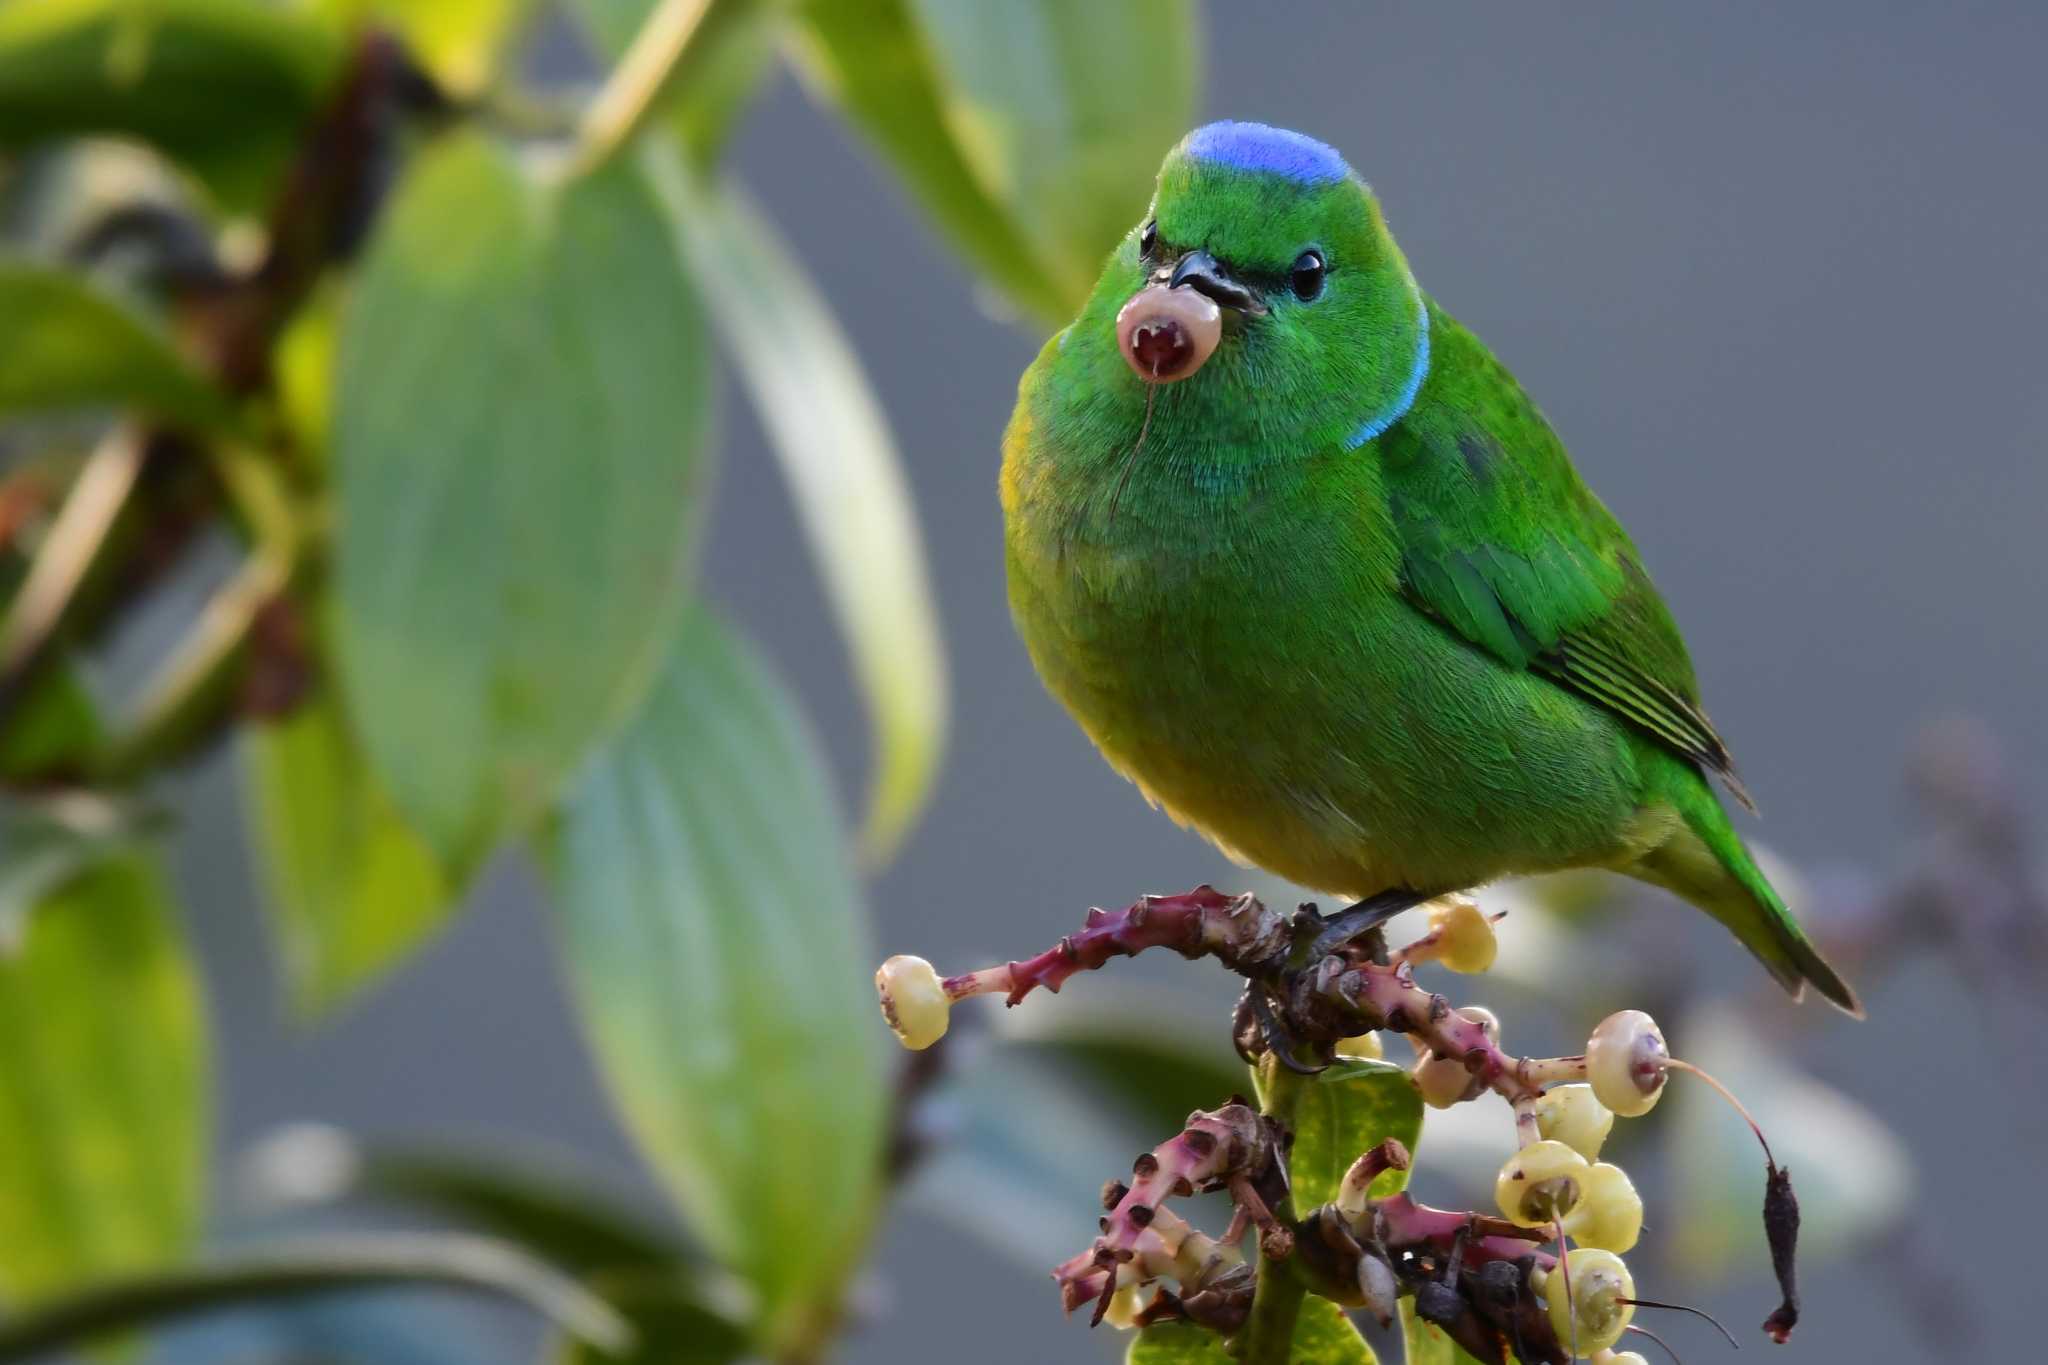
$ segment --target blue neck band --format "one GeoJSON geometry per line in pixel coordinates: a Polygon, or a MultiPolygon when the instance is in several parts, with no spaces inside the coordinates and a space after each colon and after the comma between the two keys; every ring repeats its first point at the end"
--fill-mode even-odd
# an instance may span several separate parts
{"type": "Polygon", "coordinates": [[[1387,409],[1367,420],[1345,442],[1346,449],[1356,449],[1382,435],[1410,411],[1428,374],[1430,359],[1430,330],[1428,305],[1418,287],[1416,291],[1418,310],[1418,337],[1410,372],[1404,386],[1387,409]]]}

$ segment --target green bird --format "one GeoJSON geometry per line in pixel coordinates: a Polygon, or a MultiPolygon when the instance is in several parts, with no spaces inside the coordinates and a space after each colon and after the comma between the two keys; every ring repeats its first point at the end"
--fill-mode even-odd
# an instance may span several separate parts
{"type": "Polygon", "coordinates": [[[1353,933],[1399,908],[1510,875],[1603,867],[1670,890],[1716,917],[1796,998],[1808,983],[1847,1012],[1861,1013],[1853,991],[1812,945],[1730,824],[1709,777],[1748,804],[1726,746],[1704,712],[1686,646],[1623,528],[1578,477],[1559,438],[1507,369],[1419,287],[1367,186],[1329,145],[1288,130],[1231,121],[1198,128],[1165,158],[1149,213],[1114,252],[1078,319],[1050,339],[1025,374],[1005,439],[1001,486],[1013,618],[1043,680],[1109,761],[1155,803],[1241,861],[1357,903],[1337,924],[1353,933]]]}

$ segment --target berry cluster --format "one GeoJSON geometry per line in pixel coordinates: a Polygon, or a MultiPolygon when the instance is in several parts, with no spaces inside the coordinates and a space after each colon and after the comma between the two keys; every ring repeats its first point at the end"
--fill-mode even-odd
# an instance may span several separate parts
{"type": "MultiPolygon", "coordinates": [[[[1671,1055],[1654,1019],[1626,1009],[1600,1022],[1578,1056],[1519,1058],[1502,1051],[1500,1020],[1480,1006],[1457,1007],[1415,983],[1414,968],[1430,962],[1461,973],[1486,971],[1497,953],[1492,920],[1464,896],[1430,904],[1426,933],[1391,952],[1377,926],[1333,944],[1330,922],[1305,905],[1291,918],[1204,886],[1181,896],[1148,897],[1119,913],[1091,912],[1086,928],[1034,958],[944,979],[920,957],[891,957],[875,977],[886,1021],[908,1048],[927,1048],[945,1033],[954,1001],[998,993],[1013,1005],[1037,987],[1056,992],[1067,976],[1155,946],[1218,959],[1247,980],[1233,1032],[1241,1052],[1269,1078],[1281,1069],[1311,1073],[1340,1055],[1380,1055],[1382,1032],[1405,1034],[1417,1054],[1410,1075],[1425,1103],[1442,1109],[1495,1092],[1514,1110],[1519,1149],[1498,1170],[1494,1213],[1432,1209],[1401,1193],[1371,1194],[1379,1175],[1408,1168],[1409,1152],[1392,1140],[1358,1156],[1332,1202],[1306,1211],[1288,1208],[1290,1132],[1283,1114],[1261,1113],[1243,1099],[1191,1115],[1183,1132],[1138,1159],[1131,1182],[1108,1185],[1098,1239],[1054,1272],[1068,1310],[1092,1303],[1094,1319],[1128,1327],[1181,1318],[1230,1336],[1244,1327],[1265,1268],[1282,1263],[1313,1292],[1389,1323],[1401,1297],[1478,1360],[1563,1363],[1575,1359],[1633,1365],[1642,1357],[1615,1349],[1643,1304],[1624,1259],[1642,1233],[1643,1204],[1628,1174],[1599,1156],[1616,1118],[1641,1116],[1655,1106],[1673,1070],[1697,1071],[1671,1055]],[[1234,1210],[1228,1231],[1213,1239],[1164,1206],[1168,1199],[1227,1190],[1234,1210]],[[1248,1262],[1240,1244],[1255,1230],[1259,1258],[1248,1262]]],[[[1797,1318],[1790,1263],[1798,1215],[1785,1174],[1772,1162],[1765,1220],[1787,1301],[1765,1326],[1779,1340],[1797,1318]]]]}

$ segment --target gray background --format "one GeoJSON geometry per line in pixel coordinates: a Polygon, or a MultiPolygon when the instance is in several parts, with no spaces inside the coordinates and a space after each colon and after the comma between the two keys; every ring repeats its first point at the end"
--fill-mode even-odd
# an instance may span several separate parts
{"type": "MultiPolygon", "coordinates": [[[[2048,507],[2044,133],[2048,22],[2033,4],[1807,4],[1211,5],[1206,114],[1281,122],[1332,140],[1373,183],[1424,284],[1514,367],[1568,440],[1586,477],[1630,527],[1692,642],[1709,702],[1770,817],[1761,833],[1791,856],[1885,864],[1909,827],[1898,781],[1903,754],[1921,722],[1955,708],[1986,717],[2037,796],[2047,743],[2040,531],[2048,507]]],[[[1038,338],[979,312],[969,280],[863,152],[783,79],[746,127],[738,165],[800,247],[858,343],[901,437],[928,537],[957,685],[953,749],[934,811],[873,894],[883,950],[916,950],[947,966],[1034,949],[1074,925],[1083,907],[1219,875],[1214,858],[1109,773],[1039,688],[1006,620],[995,492],[998,434],[1038,338]]],[[[218,990],[227,1152],[280,1121],[315,1117],[370,1131],[519,1133],[563,1140],[632,1171],[564,1010],[537,897],[517,866],[498,869],[457,928],[394,981],[320,1032],[295,1032],[274,998],[221,766],[201,777],[185,868],[218,990]]],[[[1974,1287],[1978,1360],[2039,1358],[2032,1246],[2043,1213],[2040,1122],[2005,1102],[2019,1083],[1972,1044],[1975,1017],[1939,973],[1916,971],[1871,986],[1872,1023],[1830,1025],[1830,1078],[1882,1107],[1915,1148],[1924,1255],[1974,1287]]],[[[708,585],[798,682],[855,793],[865,737],[838,647],[773,469],[744,405],[729,402],[708,585]]],[[[848,1352],[856,1361],[1097,1359],[1117,1344],[1058,1318],[1050,1285],[911,1213],[892,1221],[880,1267],[896,1303],[848,1352]],[[945,1329],[972,1331],[970,1357],[941,1347],[945,1329]]],[[[1894,1287],[1850,1263],[1809,1275],[1809,1321],[1783,1360],[1924,1360],[1894,1287]]],[[[1768,1290],[1754,1281],[1715,1298],[1751,1349],[1768,1290]]],[[[1748,962],[1711,936],[1686,940],[1735,973],[1748,962]]],[[[1681,1330],[1692,1361],[1720,1348],[1681,1330]]],[[[1075,1209],[1078,1247],[1093,1212],[1075,1209]]]]}

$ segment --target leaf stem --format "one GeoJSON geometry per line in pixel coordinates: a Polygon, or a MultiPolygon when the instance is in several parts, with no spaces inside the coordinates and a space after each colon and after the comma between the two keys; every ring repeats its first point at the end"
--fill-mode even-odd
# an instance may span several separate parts
{"type": "Polygon", "coordinates": [[[128,421],[116,426],[92,452],[59,512],[5,618],[4,630],[0,630],[0,687],[26,675],[33,660],[54,635],[136,483],[145,455],[145,439],[140,426],[128,421]]]}
{"type": "MultiPolygon", "coordinates": [[[[1290,1265],[1267,1257],[1262,1249],[1258,1257],[1253,1305],[1243,1335],[1243,1365],[1288,1365],[1295,1327],[1307,1289],[1290,1265]]],[[[1262,1113],[1293,1130],[1300,1098],[1308,1080],[1279,1064],[1270,1054],[1264,1058],[1253,1075],[1262,1113]]],[[[1293,1219],[1292,1195],[1273,1211],[1282,1221],[1293,1219]]]]}
{"type": "Polygon", "coordinates": [[[668,87],[680,69],[705,16],[712,6],[712,0],[662,0],[646,19],[584,115],[570,166],[570,175],[586,174],[599,168],[621,152],[653,118],[668,87]]]}

